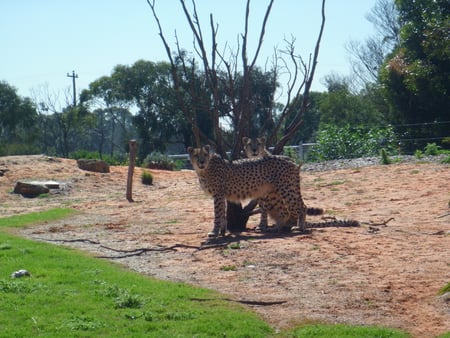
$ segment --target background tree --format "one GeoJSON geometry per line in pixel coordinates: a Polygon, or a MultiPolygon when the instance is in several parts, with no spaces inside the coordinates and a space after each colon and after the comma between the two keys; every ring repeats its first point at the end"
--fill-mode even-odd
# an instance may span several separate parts
{"type": "Polygon", "coordinates": [[[37,113],[32,101],[28,98],[23,98],[18,95],[16,89],[4,81],[0,81],[0,155],[17,154],[30,154],[37,150],[33,140],[36,137],[37,129],[35,128],[37,120],[37,113]]]}
{"type": "Polygon", "coordinates": [[[378,0],[375,5],[366,16],[367,20],[372,23],[376,32],[374,36],[369,36],[364,42],[353,40],[347,44],[346,48],[350,56],[350,62],[354,77],[359,80],[360,86],[364,88],[367,84],[377,82],[378,80],[378,73],[388,54],[398,47],[400,40],[400,30],[399,13],[393,0],[378,0]]]}
{"type": "MultiPolygon", "coordinates": [[[[114,69],[110,77],[103,77],[95,81],[90,85],[90,89],[84,93],[91,105],[96,100],[102,100],[106,108],[106,112],[117,122],[121,121],[116,116],[119,106],[135,112],[132,117],[133,126],[139,140],[139,159],[143,159],[152,152],[157,151],[164,152],[169,143],[182,142],[184,122],[180,119],[181,115],[175,101],[172,83],[171,68],[167,62],[155,62],[139,60],[131,66],[117,65],[114,69]]],[[[126,126],[122,122],[121,126],[124,131],[126,126]]]]}
{"type": "MultiPolygon", "coordinates": [[[[154,0],[147,0],[156,23],[171,66],[172,79],[178,105],[187,121],[191,125],[196,147],[209,142],[222,157],[227,157],[226,151],[231,151],[231,159],[240,158],[242,137],[252,135],[252,126],[256,123],[267,125],[269,143],[275,143],[274,154],[281,153],[285,144],[293,137],[303,123],[302,115],[308,109],[310,90],[315,72],[321,39],[325,22],[325,0],[322,1],[321,15],[322,19],[314,52],[306,62],[295,50],[295,37],[287,42],[286,49],[279,54],[274,55],[272,68],[266,72],[258,72],[257,62],[263,41],[269,16],[274,0],[269,1],[261,25],[256,49],[252,57],[248,53],[250,1],[247,1],[243,29],[238,50],[222,49],[218,47],[217,36],[219,26],[214,20],[213,13],[209,18],[209,24],[211,40],[211,50],[207,50],[200,17],[197,12],[195,0],[189,8],[184,0],[180,0],[181,9],[193,34],[195,55],[191,55],[182,50],[177,39],[175,52],[168,44],[158,16],[154,0]],[[277,86],[282,68],[289,73],[286,88],[286,101],[282,106],[274,100],[274,90],[277,86]],[[200,127],[199,103],[208,107],[212,133],[207,136],[200,127]],[[210,99],[206,102],[198,101],[199,96],[197,81],[201,82],[210,99]],[[198,58],[204,76],[200,79],[195,76],[197,67],[196,58],[198,58]],[[263,124],[258,115],[267,118],[263,124]],[[263,88],[258,86],[265,83],[271,85],[263,88]]],[[[241,205],[228,203],[227,214],[229,229],[244,229],[248,218],[248,211],[253,208],[254,204],[243,209],[241,205]]]]}
{"type": "Polygon", "coordinates": [[[380,80],[385,89],[384,95],[389,101],[393,110],[397,112],[397,121],[406,124],[422,124],[423,128],[408,128],[406,132],[410,138],[422,138],[425,143],[431,140],[440,140],[449,135],[447,121],[450,121],[450,96],[448,91],[450,87],[450,49],[449,38],[450,16],[450,5],[448,1],[438,0],[422,0],[413,2],[401,0],[395,0],[399,15],[399,20],[401,25],[399,46],[386,61],[380,75],[380,80]],[[430,131],[430,126],[423,123],[438,122],[430,131]]]}
{"type": "Polygon", "coordinates": [[[69,88],[64,92],[64,103],[60,103],[60,93],[50,93],[47,87],[44,87],[34,93],[34,97],[35,104],[38,109],[41,141],[40,142],[43,148],[52,154],[68,158],[71,152],[82,148],[85,143],[86,136],[92,127],[94,122],[85,105],[81,103],[74,107],[73,102],[69,88]]]}
{"type": "Polygon", "coordinates": [[[319,109],[321,114],[320,119],[320,127],[327,125],[333,125],[338,127],[342,127],[347,125],[351,125],[355,127],[364,127],[369,128],[383,123],[383,116],[377,108],[365,94],[363,90],[358,93],[353,93],[350,88],[350,79],[334,75],[330,75],[325,78],[325,81],[328,91],[322,95],[319,101],[319,109]]]}

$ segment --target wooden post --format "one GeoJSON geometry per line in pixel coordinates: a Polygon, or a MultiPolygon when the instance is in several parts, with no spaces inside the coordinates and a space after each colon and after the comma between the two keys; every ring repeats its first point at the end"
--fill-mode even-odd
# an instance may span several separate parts
{"type": "Polygon", "coordinates": [[[129,202],[134,202],[132,196],[133,175],[134,171],[135,163],[136,156],[137,144],[136,140],[130,140],[129,143],[129,166],[128,171],[127,188],[126,197],[129,202]]]}

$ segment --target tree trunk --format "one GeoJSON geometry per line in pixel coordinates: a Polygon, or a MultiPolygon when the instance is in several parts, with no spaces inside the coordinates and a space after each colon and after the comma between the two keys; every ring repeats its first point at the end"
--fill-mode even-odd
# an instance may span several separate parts
{"type": "Polygon", "coordinates": [[[241,204],[231,203],[233,202],[227,202],[227,227],[230,232],[241,232],[246,230],[246,225],[249,218],[249,213],[245,211],[241,204]]]}

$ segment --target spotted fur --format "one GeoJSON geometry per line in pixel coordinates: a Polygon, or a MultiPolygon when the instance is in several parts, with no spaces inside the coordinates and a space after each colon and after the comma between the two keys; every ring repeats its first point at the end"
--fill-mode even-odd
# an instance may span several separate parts
{"type": "Polygon", "coordinates": [[[284,201],[284,207],[279,212],[283,218],[294,218],[298,221],[294,224],[303,231],[305,225],[306,207],[302,199],[300,191],[300,178],[298,174],[298,166],[282,157],[272,156],[234,161],[230,163],[215,154],[211,154],[209,145],[201,148],[188,148],[191,163],[197,174],[201,188],[214,198],[214,226],[208,237],[214,237],[225,234],[227,225],[226,216],[226,200],[233,202],[238,202],[248,199],[259,199],[274,193],[284,201]]]}
{"type": "MultiPolygon", "coordinates": [[[[296,225],[296,220],[292,219],[289,215],[286,219],[285,215],[290,213],[280,213],[279,211],[285,208],[284,202],[277,193],[272,193],[262,198],[258,199],[258,203],[261,209],[261,215],[260,222],[257,228],[257,230],[263,231],[268,228],[268,214],[274,220],[277,228],[291,228],[296,225]]],[[[263,136],[255,139],[246,137],[242,138],[244,152],[247,158],[254,158],[272,156],[272,154],[266,149],[266,140],[263,136]]],[[[319,215],[323,214],[323,209],[319,208],[307,208],[306,215],[319,215]]],[[[300,173],[298,172],[294,175],[298,177],[300,173]]],[[[300,165],[298,168],[300,172],[300,165]]],[[[290,160],[288,157],[285,158],[290,160]]]]}

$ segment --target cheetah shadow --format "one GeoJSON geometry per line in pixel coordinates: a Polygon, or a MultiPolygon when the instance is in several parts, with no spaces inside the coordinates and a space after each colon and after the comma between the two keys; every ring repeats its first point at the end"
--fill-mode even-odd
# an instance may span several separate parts
{"type": "Polygon", "coordinates": [[[230,232],[223,236],[214,238],[210,238],[203,242],[202,241],[202,246],[225,246],[234,244],[242,241],[257,240],[267,240],[279,238],[289,238],[301,236],[308,237],[312,234],[314,228],[309,228],[302,231],[290,231],[286,230],[278,231],[255,231],[255,229],[248,229],[242,232],[230,232]]]}

